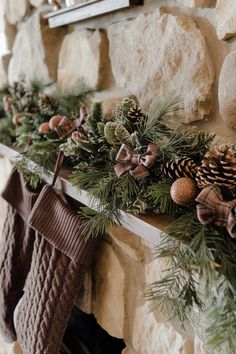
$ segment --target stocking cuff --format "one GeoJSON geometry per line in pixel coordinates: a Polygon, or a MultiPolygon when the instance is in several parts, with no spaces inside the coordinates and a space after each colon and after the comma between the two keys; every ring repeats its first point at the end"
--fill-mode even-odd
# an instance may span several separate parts
{"type": "Polygon", "coordinates": [[[86,265],[90,265],[92,261],[97,245],[98,239],[94,238],[93,239],[85,240],[82,234],[83,226],[83,221],[73,209],[62,201],[62,200],[56,193],[50,185],[44,186],[40,195],[32,210],[29,220],[29,225],[34,229],[56,248],[65,254],[75,262],[86,265]]]}
{"type": "Polygon", "coordinates": [[[4,199],[14,208],[27,224],[28,217],[35,202],[39,194],[30,189],[24,179],[23,174],[19,173],[16,169],[13,169],[7,182],[1,194],[4,199]]]}

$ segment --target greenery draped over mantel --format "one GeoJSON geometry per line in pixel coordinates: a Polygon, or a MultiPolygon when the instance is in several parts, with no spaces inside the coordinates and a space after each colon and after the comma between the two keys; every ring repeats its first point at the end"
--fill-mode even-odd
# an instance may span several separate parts
{"type": "MultiPolygon", "coordinates": [[[[216,187],[222,194],[222,202],[234,204],[236,196],[236,150],[234,145],[214,146],[214,134],[210,134],[182,125],[183,108],[181,100],[173,94],[155,103],[148,112],[144,113],[133,98],[125,98],[111,115],[103,115],[102,103],[98,102],[92,105],[90,99],[93,92],[80,83],[74,92],[63,92],[56,89],[53,94],[46,94],[45,88],[38,81],[27,84],[23,81],[6,87],[1,92],[0,142],[9,145],[24,146],[24,152],[17,168],[23,172],[28,181],[35,189],[40,180],[37,168],[29,171],[27,163],[29,158],[48,171],[53,170],[58,153],[61,149],[65,155],[65,164],[72,166],[71,182],[74,186],[85,189],[89,194],[95,208],[81,207],[78,211],[85,221],[84,235],[85,239],[96,236],[112,225],[119,224],[122,218],[120,210],[130,211],[134,213],[149,213],[174,216],[174,220],[163,233],[160,245],[155,248],[154,257],[167,259],[167,267],[161,279],[149,285],[146,295],[154,306],[158,306],[171,318],[179,318],[183,326],[191,319],[192,313],[196,308],[204,314],[205,320],[207,343],[210,353],[236,353],[236,243],[228,228],[214,221],[203,223],[199,217],[198,204],[195,199],[207,187],[216,187]],[[191,202],[179,201],[182,196],[177,187],[173,193],[173,184],[183,179],[193,187],[191,202]]],[[[235,215],[236,202],[231,211],[235,215]]],[[[187,190],[187,199],[191,193],[187,190]]]]}

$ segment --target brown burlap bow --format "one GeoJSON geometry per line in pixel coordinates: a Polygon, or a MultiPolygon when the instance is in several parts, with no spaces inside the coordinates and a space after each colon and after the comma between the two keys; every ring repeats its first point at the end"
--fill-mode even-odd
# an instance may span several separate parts
{"type": "Polygon", "coordinates": [[[212,223],[220,227],[225,227],[232,238],[236,238],[236,199],[229,201],[224,201],[222,194],[219,188],[214,186],[209,186],[202,190],[196,199],[197,205],[197,214],[199,221],[203,224],[210,224],[212,223]]]}
{"type": "Polygon", "coordinates": [[[115,174],[119,177],[128,171],[133,177],[137,180],[147,177],[150,173],[150,169],[153,165],[156,159],[157,155],[157,147],[153,144],[149,144],[147,150],[144,154],[139,154],[135,153],[133,149],[125,144],[122,144],[120,149],[115,159],[120,163],[115,166],[115,174]]]}

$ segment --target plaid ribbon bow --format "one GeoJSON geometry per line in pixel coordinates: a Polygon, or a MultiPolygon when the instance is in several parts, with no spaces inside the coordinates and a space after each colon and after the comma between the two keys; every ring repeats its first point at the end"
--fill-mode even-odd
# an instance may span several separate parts
{"type": "Polygon", "coordinates": [[[72,121],[71,121],[68,119],[67,118],[65,123],[64,125],[62,120],[62,123],[58,126],[57,126],[55,130],[60,138],[63,138],[69,135],[77,128],[79,130],[80,128],[81,130],[83,125],[86,121],[87,115],[87,111],[85,107],[81,107],[80,110],[80,117],[72,121]]]}
{"type": "Polygon", "coordinates": [[[115,174],[119,177],[125,173],[125,172],[129,171],[132,176],[137,180],[147,177],[150,173],[149,169],[153,166],[157,156],[157,147],[153,144],[149,144],[147,150],[144,154],[138,154],[134,153],[134,149],[133,149],[125,144],[122,144],[120,149],[115,159],[120,163],[115,166],[115,174]]]}
{"type": "Polygon", "coordinates": [[[208,224],[212,223],[220,227],[226,227],[228,232],[232,238],[236,238],[236,199],[229,201],[224,201],[222,194],[219,188],[214,186],[209,186],[202,190],[196,199],[197,205],[197,214],[199,221],[203,224],[208,224]]]}

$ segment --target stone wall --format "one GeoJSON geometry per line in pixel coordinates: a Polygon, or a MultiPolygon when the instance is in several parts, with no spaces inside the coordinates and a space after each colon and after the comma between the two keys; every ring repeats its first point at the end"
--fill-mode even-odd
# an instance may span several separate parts
{"type": "MultiPolygon", "coordinates": [[[[37,76],[46,83],[56,81],[62,87],[67,88],[75,86],[78,80],[83,79],[92,89],[99,90],[94,99],[103,99],[106,113],[112,110],[119,99],[128,94],[135,95],[146,110],[156,100],[174,91],[183,98],[185,114],[184,123],[196,126],[207,131],[215,131],[220,141],[235,142],[236,112],[236,0],[144,0],[144,6],[123,11],[56,29],[49,29],[42,14],[49,9],[43,0],[2,0],[0,10],[0,30],[6,33],[9,53],[0,59],[0,87],[7,79],[11,82],[24,77],[29,80],[37,76]]],[[[109,231],[109,235],[101,243],[93,269],[86,279],[84,290],[85,298],[78,300],[78,305],[87,312],[94,313],[100,325],[112,335],[124,339],[127,347],[122,354],[206,354],[196,323],[191,324],[185,332],[180,329],[178,323],[168,323],[158,311],[150,312],[150,306],[143,296],[147,284],[159,278],[163,265],[151,258],[152,249],[138,237],[122,228],[109,231]]],[[[15,348],[0,344],[0,354],[16,353],[15,348]]]]}

